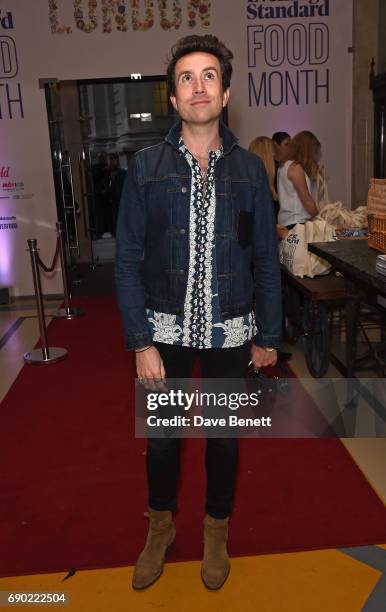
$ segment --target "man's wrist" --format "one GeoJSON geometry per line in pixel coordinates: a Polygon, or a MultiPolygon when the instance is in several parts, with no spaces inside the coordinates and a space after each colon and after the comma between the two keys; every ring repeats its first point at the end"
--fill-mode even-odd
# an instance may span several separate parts
{"type": "Polygon", "coordinates": [[[152,347],[154,345],[148,345],[148,346],[136,349],[134,349],[135,354],[136,353],[140,353],[146,351],[152,347]]]}
{"type": "Polygon", "coordinates": [[[268,346],[264,346],[260,344],[258,345],[254,343],[253,342],[252,347],[262,350],[263,350],[267,352],[273,352],[278,350],[278,348],[276,347],[268,346]]]}
{"type": "Polygon", "coordinates": [[[266,335],[258,332],[253,338],[252,343],[256,346],[262,349],[269,348],[274,348],[275,350],[279,350],[280,342],[280,337],[276,335],[266,335]]]}

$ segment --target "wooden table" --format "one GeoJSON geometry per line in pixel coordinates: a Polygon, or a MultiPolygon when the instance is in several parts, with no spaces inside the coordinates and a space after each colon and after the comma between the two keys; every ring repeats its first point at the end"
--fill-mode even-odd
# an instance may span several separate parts
{"type": "Polygon", "coordinates": [[[349,378],[355,377],[356,342],[360,295],[360,291],[364,291],[368,294],[386,296],[386,277],[377,272],[375,267],[377,256],[381,253],[368,247],[367,240],[339,240],[334,242],[320,243],[312,243],[308,245],[310,251],[331,263],[335,270],[339,271],[344,276],[346,291],[345,315],[346,321],[346,366],[339,368],[342,373],[349,378]]]}

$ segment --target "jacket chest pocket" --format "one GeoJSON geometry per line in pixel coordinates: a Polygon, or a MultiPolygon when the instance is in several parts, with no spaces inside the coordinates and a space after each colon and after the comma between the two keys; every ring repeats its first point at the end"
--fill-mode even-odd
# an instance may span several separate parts
{"type": "Polygon", "coordinates": [[[254,191],[250,182],[242,180],[232,180],[231,182],[232,198],[234,206],[236,221],[236,226],[237,240],[240,247],[245,248],[251,245],[253,240],[254,212],[254,191]]]}
{"type": "Polygon", "coordinates": [[[244,249],[252,244],[253,234],[254,214],[255,213],[243,210],[240,210],[238,216],[238,220],[237,237],[239,245],[244,249]]]}
{"type": "Polygon", "coordinates": [[[152,219],[160,221],[162,218],[164,224],[169,228],[175,226],[179,227],[181,226],[185,227],[188,219],[188,211],[190,195],[190,177],[178,177],[172,176],[149,183],[149,200],[150,208],[149,212],[152,216],[152,219]]]}

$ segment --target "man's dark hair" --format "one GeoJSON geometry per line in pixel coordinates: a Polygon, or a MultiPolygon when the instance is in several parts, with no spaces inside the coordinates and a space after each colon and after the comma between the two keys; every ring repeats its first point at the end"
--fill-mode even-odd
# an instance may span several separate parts
{"type": "Polygon", "coordinates": [[[285,140],[286,138],[290,138],[290,136],[288,133],[284,132],[277,132],[273,134],[272,139],[277,145],[280,145],[284,139],[285,140]]]}
{"type": "Polygon", "coordinates": [[[190,53],[199,52],[209,53],[215,56],[219,61],[221,69],[222,85],[224,90],[228,89],[230,85],[232,70],[231,60],[233,59],[233,53],[215,36],[209,35],[190,35],[180,39],[171,49],[171,56],[167,69],[167,81],[170,94],[174,96],[175,90],[175,66],[178,60],[190,53]]]}

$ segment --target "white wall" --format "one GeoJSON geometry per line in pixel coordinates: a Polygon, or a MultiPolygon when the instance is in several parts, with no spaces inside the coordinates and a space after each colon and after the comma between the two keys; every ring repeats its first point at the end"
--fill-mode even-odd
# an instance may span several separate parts
{"type": "MultiPolygon", "coordinates": [[[[303,129],[313,130],[322,142],[324,159],[330,181],[330,194],[333,199],[340,199],[350,206],[351,190],[352,57],[347,50],[352,43],[352,0],[300,0],[300,6],[316,6],[314,17],[290,16],[284,19],[260,19],[253,9],[266,11],[281,7],[294,12],[297,0],[260,0],[253,2],[229,0],[200,0],[202,5],[210,5],[210,27],[204,25],[198,16],[194,27],[188,27],[188,0],[176,0],[175,4],[181,6],[181,23],[178,29],[161,27],[157,0],[138,0],[142,16],[145,3],[154,5],[153,14],[154,24],[146,30],[135,31],[131,22],[133,0],[119,1],[115,4],[127,4],[127,31],[117,31],[114,20],[110,32],[103,32],[103,7],[109,7],[114,1],[97,0],[96,27],[88,33],[78,28],[74,19],[74,4],[83,9],[86,26],[89,22],[87,0],[56,0],[58,22],[55,30],[71,28],[71,33],[52,33],[50,25],[50,0],[0,0],[0,42],[9,47],[15,41],[19,72],[10,78],[0,70],[0,168],[10,168],[8,181],[24,182],[23,190],[11,194],[2,188],[4,178],[0,179],[0,217],[16,217],[17,229],[0,229],[0,285],[13,286],[15,295],[32,293],[32,282],[26,244],[27,238],[37,237],[43,260],[49,262],[54,250],[56,213],[44,92],[39,87],[38,78],[57,78],[61,80],[127,76],[138,72],[144,75],[164,74],[167,57],[171,46],[181,36],[191,33],[214,33],[224,40],[235,54],[229,117],[230,126],[245,147],[257,135],[272,135],[273,131],[284,130],[292,134],[303,129]],[[291,65],[286,55],[280,66],[268,66],[265,59],[264,31],[273,24],[273,43],[278,30],[286,38],[294,33],[295,49],[290,42],[289,49],[304,56],[297,66],[291,65]],[[298,70],[309,70],[308,102],[304,84],[300,87],[299,105],[292,99],[274,107],[280,97],[277,85],[287,72],[292,80],[296,79],[298,70]],[[310,65],[310,43],[305,47],[305,36],[310,24],[321,24],[328,41],[328,56],[322,64],[310,65]],[[255,99],[249,106],[248,72],[258,87],[264,71],[273,80],[272,101],[257,105],[255,99]],[[248,64],[248,32],[256,32],[256,44],[262,43],[262,49],[256,49],[256,67],[248,64]],[[327,104],[324,89],[319,89],[319,101],[315,100],[314,89],[315,69],[321,82],[329,70],[329,100],[327,104]],[[13,118],[9,118],[6,84],[15,98],[20,84],[24,115],[21,119],[20,104],[13,104],[13,118]],[[303,37],[297,47],[296,36],[300,31],[303,37]],[[14,195],[31,197],[15,200],[14,195]],[[323,17],[327,4],[329,15],[323,17]]],[[[44,291],[54,293],[61,290],[60,274],[56,274],[44,282],[44,291]]],[[[172,1],[168,0],[168,19],[172,20],[172,1]]],[[[304,83],[306,72],[298,72],[304,83]]],[[[0,227],[8,222],[0,220],[0,227]]]]}

